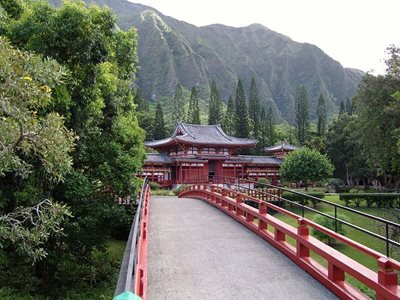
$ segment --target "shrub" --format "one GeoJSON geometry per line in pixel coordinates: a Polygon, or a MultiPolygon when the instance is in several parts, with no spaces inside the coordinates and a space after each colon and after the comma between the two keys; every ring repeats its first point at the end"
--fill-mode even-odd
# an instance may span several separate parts
{"type": "MultiPolygon", "coordinates": [[[[334,231],[335,229],[335,220],[321,215],[315,215],[313,218],[313,222],[314,222],[324,227],[334,231]]],[[[313,228],[312,229],[312,234],[321,241],[326,243],[331,246],[335,246],[337,241],[333,238],[313,228]]],[[[346,235],[346,231],[343,226],[342,222],[337,222],[337,233],[341,234],[342,235],[346,235]]],[[[348,222],[348,220],[347,216],[341,214],[337,214],[337,218],[348,222]]]]}
{"type": "Polygon", "coordinates": [[[266,184],[270,184],[271,183],[267,180],[269,179],[263,178],[259,178],[257,181],[256,185],[255,183],[255,188],[264,188],[266,184]]]}
{"type": "Polygon", "coordinates": [[[347,193],[349,192],[351,188],[350,187],[342,186],[339,186],[335,187],[336,194],[337,193],[347,193]]]}
{"type": "Polygon", "coordinates": [[[160,188],[160,184],[159,184],[155,182],[149,182],[149,186],[151,190],[159,190],[160,188]]]}
{"type": "Polygon", "coordinates": [[[174,195],[178,195],[177,196],[186,188],[186,185],[183,184],[174,189],[173,190],[174,195]]]}
{"type": "Polygon", "coordinates": [[[344,201],[345,205],[348,206],[353,201],[358,208],[364,200],[369,208],[375,203],[377,207],[381,208],[384,207],[388,207],[393,208],[396,202],[398,201],[400,194],[392,193],[348,193],[344,194],[339,194],[340,200],[344,201]]]}
{"type": "MultiPolygon", "coordinates": [[[[312,203],[313,207],[316,207],[319,201],[315,199],[310,198],[297,194],[289,192],[285,192],[282,194],[282,198],[295,202],[297,202],[300,204],[304,205],[308,205],[310,201],[312,203]]],[[[308,195],[322,199],[324,198],[324,193],[320,192],[310,192],[305,195],[308,195]]]]}

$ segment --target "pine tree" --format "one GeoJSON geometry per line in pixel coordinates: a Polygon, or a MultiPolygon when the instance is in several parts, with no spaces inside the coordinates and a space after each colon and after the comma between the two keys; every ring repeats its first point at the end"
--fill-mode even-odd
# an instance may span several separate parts
{"type": "Polygon", "coordinates": [[[236,136],[244,138],[248,138],[249,136],[249,119],[246,101],[246,99],[243,88],[241,80],[239,79],[236,91],[235,106],[235,132],[236,136]]]}
{"type": "Polygon", "coordinates": [[[308,99],[307,92],[304,86],[302,86],[298,88],[297,87],[295,103],[296,105],[296,121],[297,137],[300,144],[302,144],[305,142],[309,128],[309,118],[308,103],[308,99]]]}
{"type": "Polygon", "coordinates": [[[211,86],[211,90],[209,102],[208,124],[212,125],[213,124],[221,124],[223,115],[222,110],[222,102],[219,90],[218,89],[214,80],[213,79],[211,86]]]}
{"type": "Polygon", "coordinates": [[[135,92],[135,94],[134,101],[137,106],[137,111],[140,112],[149,112],[149,104],[147,100],[143,97],[141,92],[139,88],[137,88],[135,92]]]}
{"type": "Polygon", "coordinates": [[[259,151],[264,149],[264,147],[268,146],[268,139],[269,141],[268,133],[267,116],[264,107],[261,108],[260,117],[260,128],[259,141],[257,145],[257,150],[259,151]]]}
{"type": "Polygon", "coordinates": [[[346,112],[348,115],[352,115],[353,113],[353,106],[352,102],[350,98],[347,98],[346,101],[345,108],[346,112]]]}
{"type": "Polygon", "coordinates": [[[234,98],[231,96],[230,95],[228,102],[227,109],[224,117],[223,124],[223,128],[226,134],[227,133],[229,135],[233,135],[235,131],[235,113],[234,98]]]}
{"type": "Polygon", "coordinates": [[[186,120],[188,123],[195,124],[201,124],[200,120],[199,103],[197,92],[196,88],[193,86],[191,91],[191,95],[189,103],[189,107],[186,120]]]}
{"type": "Polygon", "coordinates": [[[155,113],[153,129],[153,133],[152,135],[154,139],[159,140],[157,139],[162,139],[166,137],[166,132],[163,114],[162,108],[160,104],[161,103],[157,103],[155,113]]]}
{"type": "Polygon", "coordinates": [[[324,136],[326,132],[327,115],[326,111],[326,107],[325,100],[322,94],[321,93],[318,101],[317,114],[318,119],[317,122],[317,136],[324,136]]]}
{"type": "Polygon", "coordinates": [[[345,107],[343,101],[342,101],[340,105],[339,111],[339,115],[341,115],[345,113],[346,112],[345,107]]]}
{"type": "Polygon", "coordinates": [[[182,86],[179,82],[176,86],[175,94],[173,99],[172,116],[172,123],[175,124],[178,122],[181,122],[184,118],[185,114],[184,109],[184,102],[183,90],[182,86]]]}
{"type": "MultiPolygon", "coordinates": [[[[274,145],[276,141],[276,137],[274,125],[274,118],[272,108],[269,108],[268,112],[266,116],[266,122],[267,140],[269,145],[274,145]]],[[[265,115],[265,112],[264,113],[265,115]]]]}
{"type": "Polygon", "coordinates": [[[252,127],[252,136],[256,139],[258,139],[259,135],[260,125],[260,102],[256,85],[254,77],[252,77],[250,89],[249,108],[249,116],[252,127]]]}

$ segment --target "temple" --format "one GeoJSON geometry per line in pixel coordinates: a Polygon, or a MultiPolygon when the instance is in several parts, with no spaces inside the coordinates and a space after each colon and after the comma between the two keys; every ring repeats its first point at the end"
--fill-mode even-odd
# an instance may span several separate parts
{"type": "Polygon", "coordinates": [[[273,184],[277,184],[279,180],[279,166],[285,153],[294,149],[289,149],[283,145],[269,148],[270,156],[239,155],[240,150],[256,147],[257,140],[240,138],[229,136],[223,131],[220,125],[202,125],[179,123],[172,136],[161,140],[144,142],[146,146],[158,151],[158,153],[148,153],[140,176],[149,176],[151,181],[159,183],[161,187],[170,187],[182,184],[196,182],[205,182],[215,177],[222,177],[242,178],[256,180],[260,178],[266,178],[273,184]]]}

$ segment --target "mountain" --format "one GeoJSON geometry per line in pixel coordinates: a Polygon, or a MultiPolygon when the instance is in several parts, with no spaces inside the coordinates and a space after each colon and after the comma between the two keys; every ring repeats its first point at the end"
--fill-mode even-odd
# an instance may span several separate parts
{"type": "Polygon", "coordinates": [[[138,30],[138,52],[140,68],[137,75],[137,84],[148,98],[156,101],[163,97],[169,97],[174,94],[175,86],[179,82],[188,89],[197,85],[206,98],[211,80],[215,80],[225,102],[230,95],[234,95],[238,78],[242,79],[245,90],[249,91],[251,77],[255,78],[262,104],[266,108],[272,106],[277,116],[290,121],[294,121],[294,101],[296,88],[300,85],[304,85],[308,91],[311,117],[315,117],[318,98],[322,91],[325,97],[329,114],[337,113],[341,101],[353,96],[364,73],[360,70],[343,68],[340,63],[331,58],[316,46],[306,43],[298,43],[285,36],[259,24],[238,28],[217,24],[198,27],[162,14],[150,7],[121,0],[94,0],[97,5],[110,7],[117,14],[119,26],[125,30],[133,26],[138,30]]]}

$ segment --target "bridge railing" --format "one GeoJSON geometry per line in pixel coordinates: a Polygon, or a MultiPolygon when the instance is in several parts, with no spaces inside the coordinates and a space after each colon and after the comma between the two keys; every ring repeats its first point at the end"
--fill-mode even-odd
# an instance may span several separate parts
{"type": "Polygon", "coordinates": [[[400,271],[400,263],[376,251],[371,249],[290,211],[284,209],[272,203],[263,201],[240,191],[227,188],[220,183],[210,184],[188,185],[179,196],[193,197],[204,200],[217,207],[250,229],[277,248],[331,290],[342,299],[369,299],[366,295],[350,284],[345,279],[347,274],[351,276],[371,289],[375,291],[377,299],[400,299],[400,289],[398,285],[398,276],[396,271],[400,271]],[[309,228],[314,228],[366,255],[366,256],[376,260],[379,271],[373,270],[359,263],[320,241],[309,234],[309,228]],[[291,226],[267,213],[268,209],[277,211],[297,221],[297,227],[291,226]],[[310,256],[311,252],[315,253],[321,260],[326,262],[327,267],[323,266],[310,256]],[[245,204],[244,200],[250,200],[259,203],[258,209],[245,204]],[[294,240],[295,246],[286,241],[287,237],[294,240]]]}
{"type": "Polygon", "coordinates": [[[231,186],[236,186],[239,190],[244,191],[248,194],[253,196],[257,195],[257,198],[263,198],[259,196],[264,194],[264,200],[267,196],[268,200],[274,199],[283,203],[287,203],[300,208],[302,217],[304,217],[306,211],[310,211],[335,221],[335,232],[337,232],[339,223],[343,224],[368,235],[385,242],[386,256],[390,257],[390,245],[400,248],[400,243],[397,241],[390,238],[390,229],[393,228],[398,231],[400,231],[400,224],[357,210],[310,195],[297,191],[282,187],[257,182],[250,180],[238,178],[215,176],[213,180],[214,183],[224,184],[228,184],[231,186]],[[349,212],[370,220],[378,222],[384,230],[384,235],[368,230],[350,222],[339,218],[338,215],[338,210],[341,210],[349,212]],[[313,202],[318,202],[325,203],[333,209],[333,215],[325,213],[301,203],[295,202],[281,197],[283,192],[287,192],[298,195],[313,202]],[[279,191],[273,193],[253,188],[256,185],[269,189],[279,191]]]}
{"type": "Polygon", "coordinates": [[[137,209],[132,224],[121,265],[119,276],[113,300],[123,300],[146,299],[147,289],[147,258],[148,238],[147,234],[148,226],[148,214],[150,195],[150,191],[147,177],[145,177],[143,183],[140,193],[137,199],[137,209]]]}

